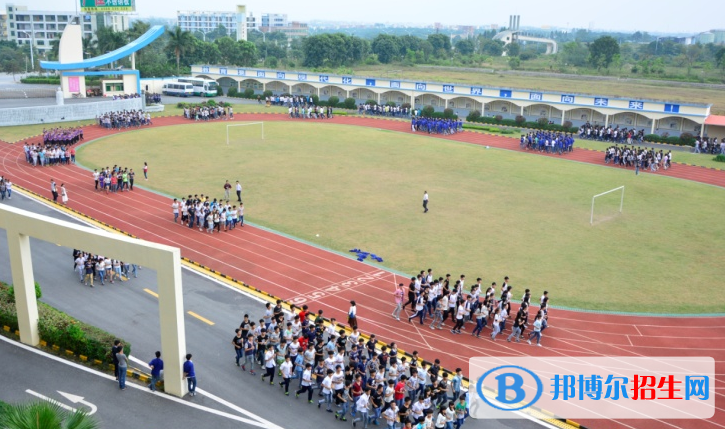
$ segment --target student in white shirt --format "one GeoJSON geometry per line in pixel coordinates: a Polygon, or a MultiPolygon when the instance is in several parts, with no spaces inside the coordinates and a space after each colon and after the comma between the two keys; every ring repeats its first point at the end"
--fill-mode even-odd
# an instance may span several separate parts
{"type": "Polygon", "coordinates": [[[318,401],[318,409],[321,408],[322,403],[326,403],[326,411],[331,413],[332,411],[331,407],[333,387],[332,377],[335,372],[329,369],[326,372],[326,376],[322,382],[322,389],[323,399],[318,401]]]}
{"type": "Polygon", "coordinates": [[[312,365],[308,363],[305,366],[305,370],[303,371],[301,385],[299,390],[297,390],[295,396],[298,398],[301,393],[308,392],[308,402],[313,404],[312,397],[313,392],[312,375],[312,365]]]}
{"type": "Polygon", "coordinates": [[[273,381],[274,379],[276,363],[276,354],[272,346],[268,345],[264,356],[266,373],[263,375],[261,377],[263,381],[268,377],[270,377],[270,384],[273,385],[274,383],[273,381]]]}
{"type": "Polygon", "coordinates": [[[365,388],[364,393],[359,396],[355,404],[357,412],[357,417],[352,420],[353,427],[355,427],[357,421],[364,421],[367,425],[368,417],[368,410],[369,400],[371,392],[370,388],[365,388]]]}
{"type": "Polygon", "coordinates": [[[278,384],[285,389],[285,395],[289,396],[289,388],[290,380],[292,376],[293,366],[289,355],[287,355],[284,362],[280,366],[280,370],[282,374],[283,380],[278,384]]]}

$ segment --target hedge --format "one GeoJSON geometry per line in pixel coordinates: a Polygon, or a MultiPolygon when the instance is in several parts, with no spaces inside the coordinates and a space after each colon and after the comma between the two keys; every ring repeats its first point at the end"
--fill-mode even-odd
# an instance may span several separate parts
{"type": "Polygon", "coordinates": [[[712,161],[721,162],[725,163],[725,154],[718,154],[717,156],[712,159],[714,160],[712,161]]]}
{"type": "MultiPolygon", "coordinates": [[[[88,361],[99,360],[106,362],[111,360],[110,352],[111,346],[118,337],[100,329],[77,320],[45,303],[38,302],[39,319],[38,324],[40,338],[50,345],[56,345],[62,350],[70,350],[76,354],[88,357],[88,361]]],[[[11,286],[0,282],[0,326],[9,326],[12,332],[19,330],[14,299],[11,290],[11,286]]],[[[121,340],[125,346],[126,355],[130,355],[131,346],[128,342],[121,340]]],[[[40,287],[36,285],[36,296],[40,287]]]]}
{"type": "Polygon", "coordinates": [[[207,107],[230,107],[232,103],[222,102],[224,101],[218,102],[214,100],[209,100],[199,103],[191,103],[181,102],[177,103],[177,108],[186,108],[207,107]]]}
{"type": "Polygon", "coordinates": [[[660,143],[683,146],[690,146],[694,147],[695,143],[695,138],[692,134],[688,133],[683,133],[679,136],[673,136],[653,134],[648,134],[643,137],[646,142],[656,143],[660,143]]]}
{"type": "Polygon", "coordinates": [[[20,82],[24,84],[45,84],[60,85],[60,77],[28,77],[26,78],[20,78],[20,82]]]}
{"type": "Polygon", "coordinates": [[[477,130],[494,133],[503,134],[505,135],[510,134],[516,134],[522,131],[519,129],[508,129],[506,128],[502,129],[494,127],[490,127],[477,125],[465,123],[463,126],[464,129],[468,129],[477,130]]]}
{"type": "Polygon", "coordinates": [[[504,119],[497,115],[497,117],[489,117],[481,116],[480,111],[473,111],[467,116],[466,121],[474,123],[480,123],[505,126],[516,127],[539,130],[555,131],[571,133],[578,133],[578,127],[567,127],[556,124],[548,124],[548,118],[545,123],[535,122],[525,122],[517,121],[514,119],[504,119]]]}

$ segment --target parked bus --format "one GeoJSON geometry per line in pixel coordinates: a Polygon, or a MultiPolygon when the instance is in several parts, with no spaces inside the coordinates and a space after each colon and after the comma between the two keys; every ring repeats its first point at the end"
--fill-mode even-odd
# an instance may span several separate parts
{"type": "Polygon", "coordinates": [[[174,82],[166,83],[163,85],[162,92],[163,95],[168,95],[185,97],[194,96],[194,89],[192,84],[188,83],[174,82]]]}
{"type": "Polygon", "coordinates": [[[208,97],[212,97],[217,95],[217,89],[218,85],[216,81],[208,79],[198,78],[179,78],[178,81],[192,84],[194,89],[194,95],[208,97]]]}

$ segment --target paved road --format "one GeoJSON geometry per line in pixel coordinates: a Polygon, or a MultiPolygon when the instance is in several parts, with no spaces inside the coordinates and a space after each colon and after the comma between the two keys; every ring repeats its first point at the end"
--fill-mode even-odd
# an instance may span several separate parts
{"type": "MultiPolygon", "coordinates": [[[[332,417],[301,401],[284,397],[279,388],[270,386],[235,366],[230,342],[234,330],[246,312],[255,320],[261,316],[263,305],[258,301],[197,274],[184,270],[183,279],[185,310],[192,311],[215,324],[211,325],[186,314],[187,351],[194,354],[199,388],[225,400],[281,427],[299,426],[300,418],[309,419],[309,425],[323,429],[341,426],[332,417]]],[[[142,268],[137,279],[91,289],[80,284],[72,268],[72,249],[33,239],[31,243],[35,277],[43,289],[42,300],[80,319],[121,336],[132,344],[132,356],[148,363],[160,343],[157,299],[145,290],[156,291],[155,272],[142,268]]],[[[31,360],[32,366],[26,365],[21,357],[6,365],[4,349],[0,349],[3,360],[0,370],[3,387],[0,391],[0,400],[27,400],[26,389],[31,388],[48,396],[58,390],[91,398],[109,410],[98,414],[106,427],[117,421],[137,427],[175,427],[179,429],[216,426],[223,427],[219,417],[196,410],[193,419],[180,418],[172,424],[151,425],[147,419],[155,413],[173,414],[176,405],[165,405],[155,399],[137,399],[137,393],[129,390],[122,393],[131,399],[117,400],[119,394],[113,381],[99,378],[71,377],[68,371],[59,371],[49,362],[31,360]],[[149,404],[165,408],[147,408],[150,412],[128,413],[129,408],[142,409],[149,404]]],[[[16,195],[12,200],[3,203],[57,218],[70,219],[47,206],[16,195]]],[[[539,429],[539,424],[526,420],[493,421],[485,423],[468,419],[467,427],[539,429]]],[[[0,229],[0,281],[11,282],[5,231],[0,229]]],[[[239,415],[239,411],[217,405],[204,393],[184,400],[209,406],[239,415]]]]}

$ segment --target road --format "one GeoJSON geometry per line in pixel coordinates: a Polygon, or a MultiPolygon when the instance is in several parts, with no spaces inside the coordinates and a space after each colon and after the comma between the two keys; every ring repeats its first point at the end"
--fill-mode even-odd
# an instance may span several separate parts
{"type": "MultiPolygon", "coordinates": [[[[185,314],[188,351],[194,355],[200,394],[193,398],[187,397],[181,401],[205,406],[258,422],[271,428],[299,426],[300,417],[308,418],[309,424],[321,429],[341,426],[331,416],[300,400],[284,397],[279,389],[235,367],[231,339],[244,314],[250,314],[253,320],[259,319],[264,308],[261,302],[243,293],[188,270],[183,270],[183,282],[185,311],[191,311],[202,318],[185,314]]],[[[80,284],[72,268],[72,250],[55,244],[33,239],[31,243],[35,279],[42,286],[43,296],[41,300],[81,320],[118,335],[132,344],[131,356],[145,362],[149,362],[160,343],[155,273],[148,269],[141,269],[137,278],[91,289],[80,284]]],[[[239,426],[240,422],[199,410],[182,408],[181,404],[131,389],[120,393],[113,379],[58,366],[63,365],[39,356],[33,356],[0,343],[0,353],[3,363],[0,367],[0,377],[3,381],[0,400],[12,402],[30,399],[27,388],[61,401],[58,390],[85,397],[98,406],[98,416],[105,428],[121,422],[137,427],[165,427],[186,428],[239,426]],[[164,417],[163,424],[152,424],[159,415],[164,417]]],[[[45,205],[15,194],[13,199],[2,203],[56,218],[79,222],[45,205]]],[[[469,419],[465,426],[498,429],[540,429],[540,424],[528,420],[476,421],[469,419]]],[[[5,231],[0,229],[0,281],[11,282],[5,231]]]]}

